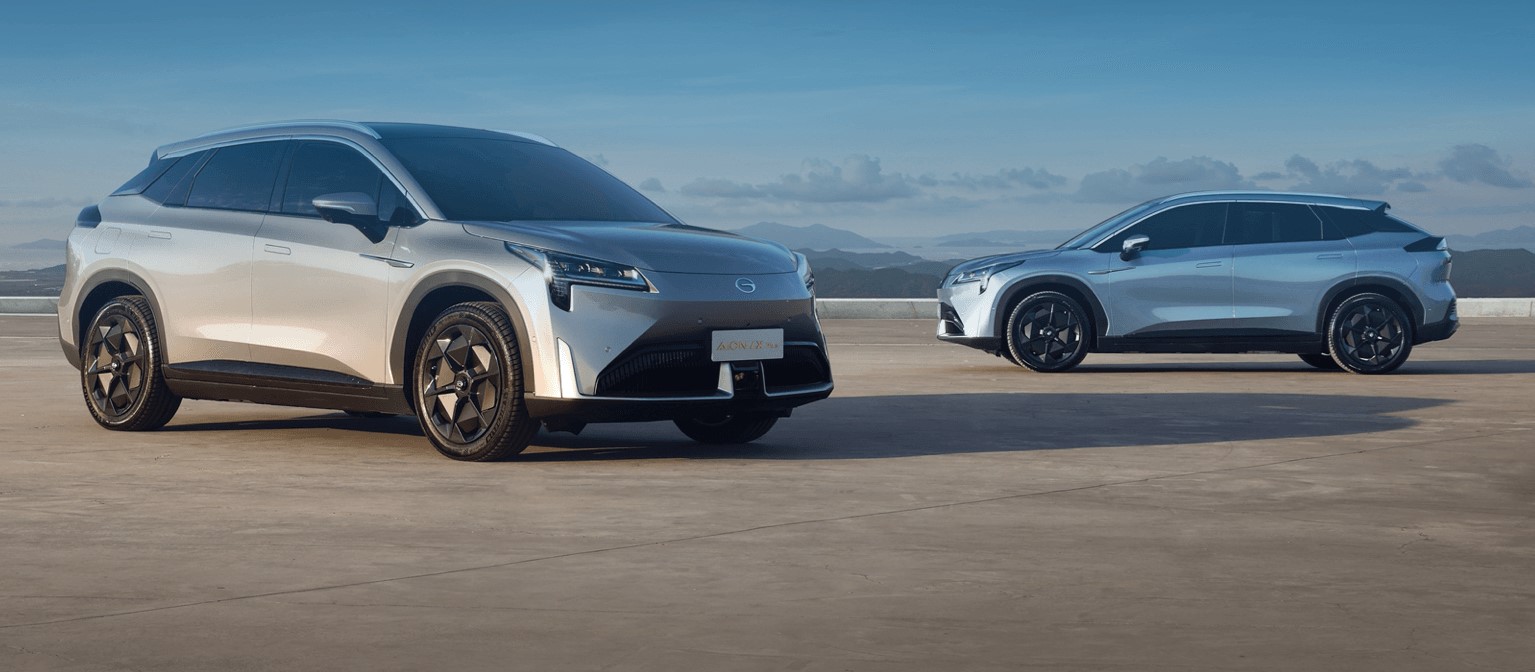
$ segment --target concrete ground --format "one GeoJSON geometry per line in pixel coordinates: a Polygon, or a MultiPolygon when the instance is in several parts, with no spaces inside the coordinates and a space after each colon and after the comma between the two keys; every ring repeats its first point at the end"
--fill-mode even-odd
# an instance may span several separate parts
{"type": "Polygon", "coordinates": [[[986,354],[933,342],[930,321],[828,321],[838,389],[832,399],[801,409],[755,446],[698,447],[667,424],[593,426],[580,436],[542,434],[522,460],[483,466],[438,458],[409,419],[369,421],[313,410],[189,401],[166,431],[110,434],[91,423],[46,318],[0,317],[0,670],[1017,670],[1532,670],[1535,655],[1535,321],[1471,319],[1453,341],[1421,347],[1398,375],[1367,377],[1312,370],[1291,356],[1094,355],[1073,374],[1033,375],[986,354]]]}

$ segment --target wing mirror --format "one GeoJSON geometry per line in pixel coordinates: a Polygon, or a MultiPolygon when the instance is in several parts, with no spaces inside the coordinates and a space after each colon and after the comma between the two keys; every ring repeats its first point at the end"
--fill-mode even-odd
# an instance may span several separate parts
{"type": "Polygon", "coordinates": [[[1128,238],[1123,241],[1120,256],[1122,260],[1128,261],[1137,257],[1145,247],[1150,243],[1150,238],[1145,235],[1136,235],[1128,238]]]}
{"type": "Polygon", "coordinates": [[[366,219],[377,220],[377,204],[371,196],[360,192],[343,192],[320,195],[314,198],[312,204],[324,219],[331,222],[352,223],[366,219]]]}
{"type": "Polygon", "coordinates": [[[320,195],[314,198],[311,203],[326,221],[347,224],[355,227],[368,238],[370,242],[377,243],[383,240],[387,234],[388,224],[378,219],[377,204],[373,197],[361,192],[343,192],[320,195]]]}

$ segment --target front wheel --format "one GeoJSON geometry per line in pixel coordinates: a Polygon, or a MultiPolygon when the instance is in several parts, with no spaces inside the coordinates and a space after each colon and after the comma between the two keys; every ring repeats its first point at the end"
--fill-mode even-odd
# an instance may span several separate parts
{"type": "Polygon", "coordinates": [[[182,400],[167,388],[161,370],[161,343],[149,303],[141,296],[126,296],[111,300],[99,310],[86,330],[82,345],[81,382],[87,406],[93,417],[102,427],[113,430],[140,431],[157,429],[165,425],[179,409],[182,400]]]}
{"type": "Polygon", "coordinates": [[[674,421],[677,427],[689,437],[701,443],[712,444],[740,444],[749,443],[765,435],[777,422],[778,417],[750,414],[678,419],[674,421]]]}
{"type": "Polygon", "coordinates": [[[1029,296],[1017,304],[1007,322],[1007,333],[1005,345],[1012,361],[1038,372],[1057,372],[1069,370],[1082,362],[1088,352],[1090,321],[1085,311],[1077,301],[1062,293],[1051,291],[1042,291],[1029,296]]]}
{"type": "Polygon", "coordinates": [[[451,306],[433,321],[422,338],[413,366],[412,387],[418,419],[424,433],[438,451],[451,459],[466,461],[494,461],[508,458],[521,452],[529,445],[539,425],[527,416],[518,343],[509,319],[498,305],[486,302],[467,302],[451,306]]]}
{"type": "Polygon", "coordinates": [[[1366,293],[1350,297],[1341,303],[1333,312],[1329,320],[1328,345],[1336,364],[1347,371],[1363,374],[1381,374],[1394,371],[1406,361],[1412,349],[1411,329],[1407,314],[1395,301],[1378,294],[1366,293]]]}

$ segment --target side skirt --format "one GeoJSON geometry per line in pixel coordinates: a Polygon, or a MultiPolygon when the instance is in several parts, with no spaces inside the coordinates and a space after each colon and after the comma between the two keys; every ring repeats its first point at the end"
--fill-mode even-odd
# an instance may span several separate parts
{"type": "Polygon", "coordinates": [[[1254,337],[1250,336],[1133,337],[1100,337],[1093,352],[1122,353],[1198,353],[1229,354],[1267,352],[1297,354],[1319,353],[1326,352],[1327,348],[1325,340],[1314,334],[1254,337]]]}
{"type": "Polygon", "coordinates": [[[301,368],[218,360],[177,364],[163,368],[167,385],[174,394],[191,399],[246,402],[297,407],[401,414],[413,414],[402,386],[376,384],[340,373],[301,368]]]}

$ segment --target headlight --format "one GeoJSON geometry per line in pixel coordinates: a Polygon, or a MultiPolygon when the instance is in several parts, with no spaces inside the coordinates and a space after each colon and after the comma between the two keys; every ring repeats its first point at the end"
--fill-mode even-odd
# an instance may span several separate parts
{"type": "Polygon", "coordinates": [[[525,246],[505,243],[507,250],[544,271],[551,302],[563,310],[571,310],[571,285],[583,285],[640,291],[654,291],[647,279],[636,268],[612,262],[525,246]]]}
{"type": "Polygon", "coordinates": [[[999,262],[951,274],[948,284],[952,286],[957,285],[978,282],[982,283],[981,288],[982,293],[986,288],[986,282],[995,274],[1012,268],[1022,264],[1024,260],[1012,260],[999,262]]]}
{"type": "Polygon", "coordinates": [[[800,276],[806,288],[810,293],[813,298],[815,295],[815,280],[814,275],[807,257],[801,253],[795,252],[796,266],[800,276]]]}

